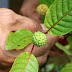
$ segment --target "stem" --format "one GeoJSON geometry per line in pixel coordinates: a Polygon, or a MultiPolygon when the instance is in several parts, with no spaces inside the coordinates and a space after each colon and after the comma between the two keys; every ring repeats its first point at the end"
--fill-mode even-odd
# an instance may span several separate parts
{"type": "Polygon", "coordinates": [[[34,45],[33,45],[31,50],[30,55],[28,58],[26,65],[24,69],[24,72],[25,72],[25,70],[29,61],[30,58],[34,48],[34,45]]]}
{"type": "Polygon", "coordinates": [[[34,47],[34,45],[33,45],[31,50],[30,55],[32,54],[34,47]]]}

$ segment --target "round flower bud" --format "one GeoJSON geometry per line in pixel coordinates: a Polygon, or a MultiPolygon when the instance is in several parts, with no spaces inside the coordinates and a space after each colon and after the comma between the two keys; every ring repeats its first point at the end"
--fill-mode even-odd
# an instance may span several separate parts
{"type": "Polygon", "coordinates": [[[43,33],[39,31],[37,32],[35,32],[32,38],[32,41],[35,46],[40,47],[44,46],[47,40],[46,35],[43,33]]]}
{"type": "Polygon", "coordinates": [[[37,13],[42,16],[46,15],[46,13],[48,10],[48,6],[44,4],[40,4],[37,8],[37,13]]]}

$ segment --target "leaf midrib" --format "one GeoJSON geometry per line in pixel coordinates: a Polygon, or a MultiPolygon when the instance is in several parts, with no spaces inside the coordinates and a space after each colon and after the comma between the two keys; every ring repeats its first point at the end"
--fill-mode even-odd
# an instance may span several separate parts
{"type": "Polygon", "coordinates": [[[71,10],[67,12],[64,16],[55,23],[47,32],[51,30],[54,26],[60,22],[68,13],[72,11],[72,8],[71,10]]]}
{"type": "Polygon", "coordinates": [[[17,43],[13,44],[11,48],[12,48],[19,42],[24,39],[28,38],[28,37],[32,37],[33,36],[29,36],[25,38],[20,39],[17,43]]]}

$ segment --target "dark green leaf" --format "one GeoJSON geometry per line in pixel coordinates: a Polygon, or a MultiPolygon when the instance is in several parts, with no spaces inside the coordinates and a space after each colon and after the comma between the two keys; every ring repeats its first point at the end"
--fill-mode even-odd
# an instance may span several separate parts
{"type": "Polygon", "coordinates": [[[72,49],[72,36],[69,36],[67,39],[67,40],[71,47],[72,49]]]}
{"type": "Polygon", "coordinates": [[[53,36],[60,36],[60,35],[63,35],[66,34],[72,31],[72,0],[55,0],[53,3],[50,7],[46,15],[46,13],[45,22],[44,22],[46,30],[49,30],[49,32],[48,33],[53,36]],[[51,28],[51,29],[50,28],[51,28]],[[50,30],[49,29],[50,29],[50,30]]]}

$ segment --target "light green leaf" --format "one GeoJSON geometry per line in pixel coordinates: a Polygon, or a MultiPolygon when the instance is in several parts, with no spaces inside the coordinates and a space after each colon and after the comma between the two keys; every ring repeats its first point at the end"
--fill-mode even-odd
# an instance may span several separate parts
{"type": "Polygon", "coordinates": [[[63,35],[66,34],[72,31],[72,0],[55,0],[53,3],[50,7],[45,17],[45,21],[44,20],[45,28],[46,28],[46,30],[49,30],[49,32],[48,33],[53,36],[60,36],[60,35],[63,35]],[[50,28],[51,28],[51,29],[50,28]],[[49,29],[50,29],[50,30],[49,29]]]}
{"type": "Polygon", "coordinates": [[[18,49],[22,49],[28,45],[28,44],[32,42],[32,34],[33,36],[32,32],[25,30],[21,29],[23,30],[19,30],[15,32],[11,32],[8,36],[6,41],[6,45],[5,49],[8,50],[18,49]]]}
{"type": "Polygon", "coordinates": [[[10,71],[11,72],[38,72],[38,64],[37,60],[33,54],[31,56],[30,55],[30,53],[26,52],[24,53],[23,53],[17,58],[15,60],[10,71]],[[29,59],[29,61],[27,60],[29,59]],[[30,59],[29,57],[30,56],[30,59]]]}
{"type": "Polygon", "coordinates": [[[69,63],[59,72],[72,72],[72,62],[70,63],[69,63]]]}
{"type": "Polygon", "coordinates": [[[66,49],[65,47],[58,43],[55,44],[60,50],[65,51],[63,52],[70,56],[72,56],[72,52],[66,49]]]}
{"type": "Polygon", "coordinates": [[[68,44],[69,42],[71,49],[72,47],[72,36],[70,36],[67,38],[68,44]]]}

